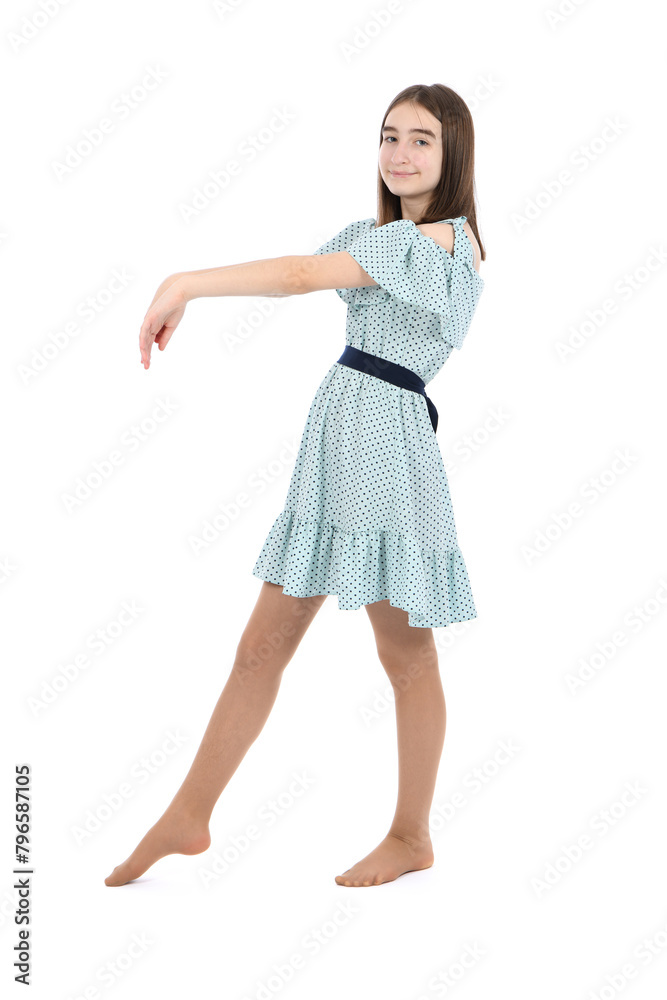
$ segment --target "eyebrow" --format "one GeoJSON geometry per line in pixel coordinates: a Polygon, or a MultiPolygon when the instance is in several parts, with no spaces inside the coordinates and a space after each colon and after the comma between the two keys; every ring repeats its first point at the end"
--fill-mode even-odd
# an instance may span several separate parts
{"type": "MultiPolygon", "coordinates": [[[[436,139],[436,137],[432,130],[425,129],[413,128],[408,130],[408,133],[418,133],[430,136],[431,138],[436,139]]],[[[391,126],[384,126],[381,131],[389,131],[396,132],[398,131],[395,127],[391,126]]]]}

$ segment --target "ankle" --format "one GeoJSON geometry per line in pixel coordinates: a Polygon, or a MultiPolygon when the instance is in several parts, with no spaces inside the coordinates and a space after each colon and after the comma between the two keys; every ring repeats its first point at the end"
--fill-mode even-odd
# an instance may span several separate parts
{"type": "Polygon", "coordinates": [[[191,803],[174,799],[165,811],[164,817],[181,825],[198,829],[207,829],[210,821],[210,813],[206,810],[191,803]]]}
{"type": "Polygon", "coordinates": [[[388,836],[401,841],[412,849],[429,848],[433,845],[427,828],[400,828],[392,826],[387,835],[388,836]]]}

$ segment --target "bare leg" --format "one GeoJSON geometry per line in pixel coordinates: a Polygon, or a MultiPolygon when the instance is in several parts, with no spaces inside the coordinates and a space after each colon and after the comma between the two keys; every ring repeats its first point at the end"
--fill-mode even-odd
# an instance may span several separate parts
{"type": "Polygon", "coordinates": [[[118,886],[137,878],[160,858],[172,853],[198,854],[210,847],[209,821],[216,802],[248,750],[263,728],[276,699],[284,669],[291,659],[326,595],[298,598],[283,595],[283,587],[264,581],[256,605],[240,638],[231,672],[216,705],[188,774],[163,815],[147,833],[126,861],[116,867],[104,881],[107,886],[118,886]]]}
{"type": "Polygon", "coordinates": [[[335,879],[340,886],[370,886],[393,880],[406,872],[430,867],[435,862],[429,829],[429,817],[444,740],[446,723],[446,709],[432,630],[408,626],[408,613],[393,606],[386,600],[365,606],[374,630],[378,654],[392,684],[395,698],[399,762],[398,799],[395,814],[387,835],[371,853],[335,879]]]}

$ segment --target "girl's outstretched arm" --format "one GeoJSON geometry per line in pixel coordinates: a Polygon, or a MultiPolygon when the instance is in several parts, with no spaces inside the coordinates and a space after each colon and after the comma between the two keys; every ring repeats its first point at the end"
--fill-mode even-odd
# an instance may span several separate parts
{"type": "MultiPolygon", "coordinates": [[[[221,268],[207,268],[185,272],[175,272],[165,278],[156,291],[151,303],[151,307],[157,299],[176,281],[183,278],[186,275],[199,275],[209,273],[209,272],[218,270],[221,268]]],[[[272,293],[269,297],[285,296],[292,293],[282,292],[284,293],[272,293]]]]}
{"type": "Polygon", "coordinates": [[[157,343],[159,349],[164,350],[183,315],[188,302],[195,298],[214,296],[281,296],[306,293],[311,291],[340,288],[362,287],[377,284],[346,251],[328,254],[300,256],[294,255],[264,259],[199,271],[187,272],[170,276],[160,286],[147,312],[140,330],[140,345],[141,363],[148,369],[152,344],[157,343]]]}
{"type": "Polygon", "coordinates": [[[159,286],[147,311],[140,329],[140,359],[145,369],[149,369],[152,346],[155,342],[160,350],[164,350],[183,315],[188,301],[197,297],[224,295],[256,295],[279,296],[292,295],[296,290],[296,269],[294,263],[299,258],[287,256],[189,272],[178,272],[168,276],[159,286]]]}
{"type": "Polygon", "coordinates": [[[207,296],[261,295],[268,296],[302,294],[318,290],[356,287],[377,284],[346,251],[320,255],[293,255],[254,261],[198,272],[187,272],[182,275],[181,283],[186,300],[207,296]]]}

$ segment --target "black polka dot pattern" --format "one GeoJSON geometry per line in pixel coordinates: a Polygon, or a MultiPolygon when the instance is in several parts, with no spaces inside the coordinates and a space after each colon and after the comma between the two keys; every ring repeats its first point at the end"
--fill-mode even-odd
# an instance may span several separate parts
{"type": "MultiPolygon", "coordinates": [[[[324,594],[337,595],[339,610],[351,610],[384,599],[408,612],[410,627],[442,627],[477,617],[466,567],[458,542],[446,473],[424,396],[334,361],[312,399],[283,510],[275,519],[251,573],[258,578],[282,585],[285,594],[302,597],[324,594]]],[[[398,220],[376,229],[374,218],[352,223],[314,252],[319,254],[347,250],[378,284],[361,288],[335,290],[347,305],[346,343],[416,371],[427,384],[444,364],[453,348],[461,348],[484,284],[473,265],[473,247],[462,227],[466,216],[450,219],[456,233],[452,255],[422,233],[411,220],[398,220]]]]}

